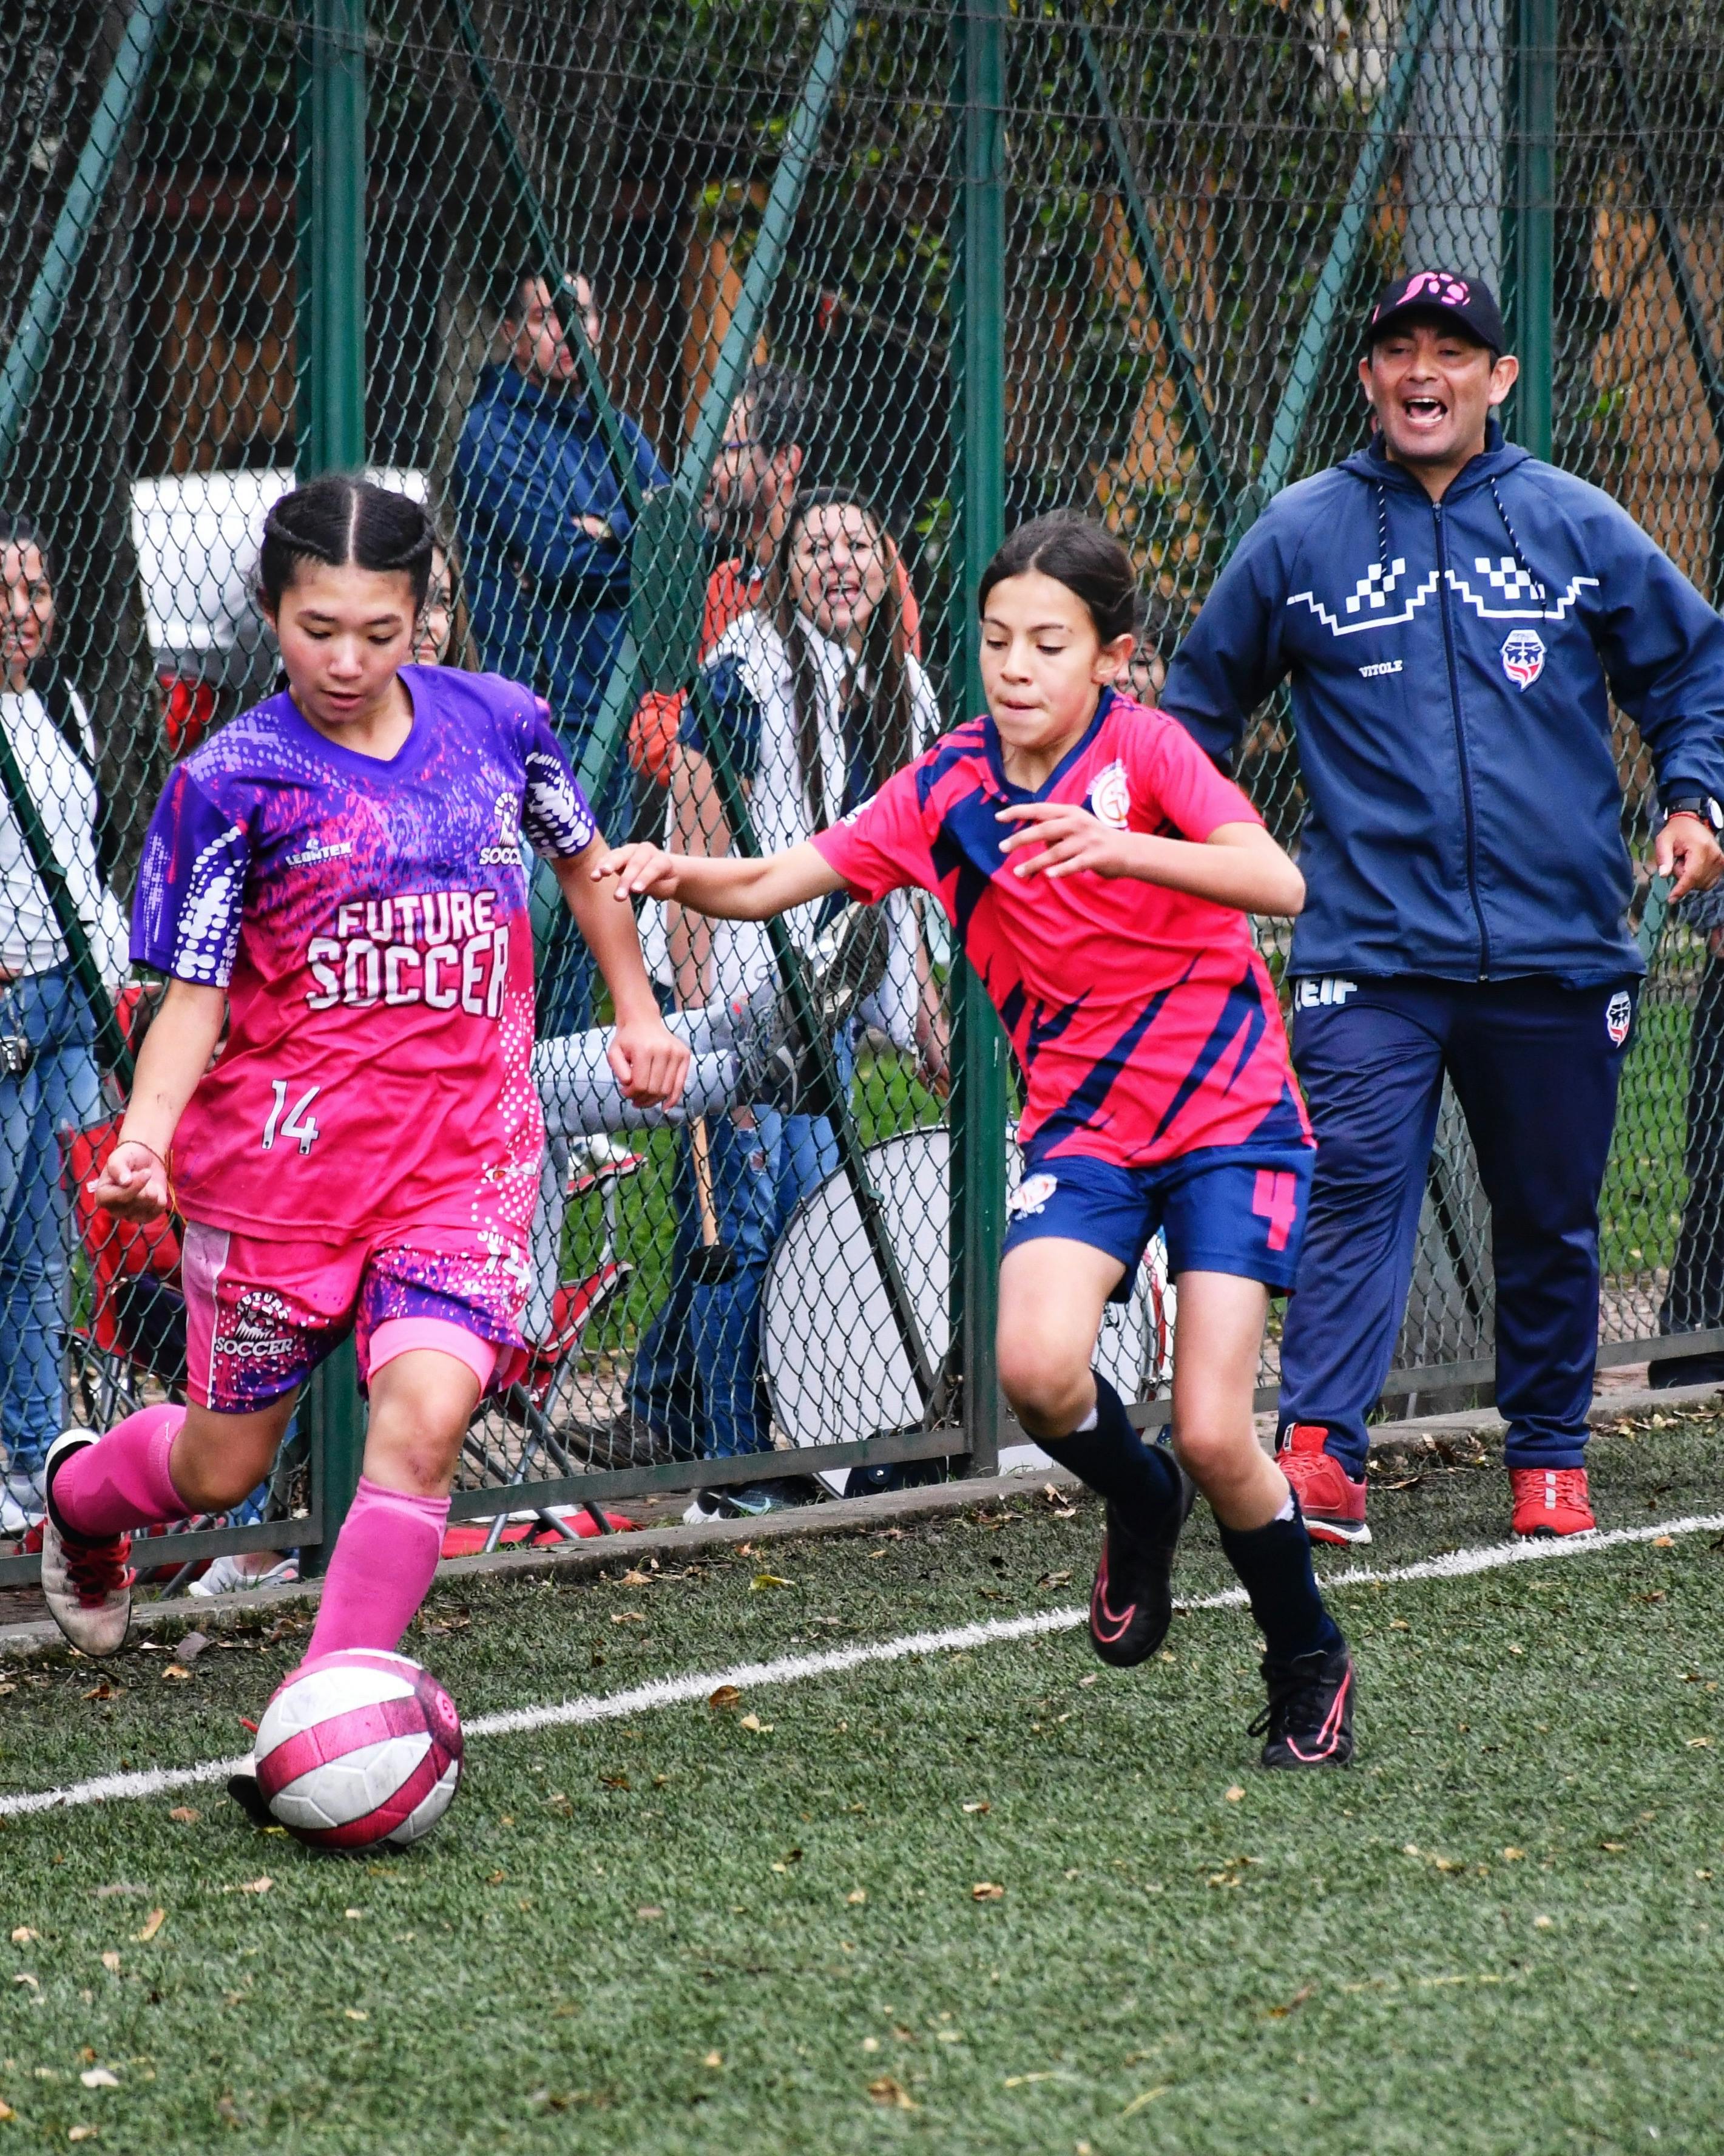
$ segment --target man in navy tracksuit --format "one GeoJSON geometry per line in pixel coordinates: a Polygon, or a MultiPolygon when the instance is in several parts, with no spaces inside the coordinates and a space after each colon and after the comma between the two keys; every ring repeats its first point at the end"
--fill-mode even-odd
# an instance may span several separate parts
{"type": "Polygon", "coordinates": [[[1377,424],[1370,447],[1277,496],[1239,547],[1173,661],[1160,701],[1219,759],[1236,748],[1249,714],[1289,675],[1307,809],[1300,859],[1310,895],[1293,939],[1293,1051],[1320,1141],[1307,1230],[1282,1345],[1280,1458],[1316,1538],[1366,1542],[1366,1419],[1388,1374],[1409,1285],[1420,1206],[1445,1071],[1468,1121],[1492,1210],[1498,1376],[1517,1534],[1572,1534],[1594,1526],[1583,1459],[1598,1327],[1598,1204],[1643,963],[1624,917],[1634,887],[1608,695],[1635,720],[1654,760],[1664,814],[1655,862],[1681,892],[1709,887],[1723,871],[1724,622],[1624,511],[1598,490],[1506,444],[1492,415],[1516,378],[1493,295],[1478,279],[1435,270],[1389,287],[1370,316],[1359,372],[1377,424]]]}

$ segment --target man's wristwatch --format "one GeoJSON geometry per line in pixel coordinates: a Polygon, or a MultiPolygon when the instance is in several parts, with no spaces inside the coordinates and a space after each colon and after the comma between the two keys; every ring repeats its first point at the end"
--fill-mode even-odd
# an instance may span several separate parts
{"type": "Polygon", "coordinates": [[[1696,793],[1675,796],[1663,803],[1665,820],[1677,814],[1692,814],[1704,821],[1715,837],[1724,836],[1724,808],[1713,796],[1696,793]]]}

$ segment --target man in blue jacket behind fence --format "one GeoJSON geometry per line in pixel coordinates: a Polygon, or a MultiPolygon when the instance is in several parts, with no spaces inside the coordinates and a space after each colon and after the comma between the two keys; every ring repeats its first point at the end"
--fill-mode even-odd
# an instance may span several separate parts
{"type": "Polygon", "coordinates": [[[1724,870],[1724,621],[1624,511],[1598,490],[1506,444],[1494,416],[1517,377],[1493,295],[1479,279],[1439,270],[1405,277],[1383,294],[1366,325],[1359,375],[1376,422],[1370,446],[1276,497],[1238,548],[1173,661],[1160,701],[1219,759],[1236,750],[1249,715],[1289,676],[1306,808],[1301,860],[1310,896],[1292,943],[1293,1051],[1319,1142],[1308,1228],[1283,1338],[1280,1455],[1316,1539],[1366,1542],[1366,1420],[1388,1372],[1410,1282],[1419,1213],[1445,1072],[1468,1121],[1492,1216],[1498,1367],[1516,1534],[1572,1534],[1595,1526],[1583,1459],[1598,1330],[1598,1201],[1644,963],[1626,919],[1634,885],[1609,697],[1634,720],[1653,759],[1663,814],[1654,860],[1680,894],[1710,887],[1724,870]]]}

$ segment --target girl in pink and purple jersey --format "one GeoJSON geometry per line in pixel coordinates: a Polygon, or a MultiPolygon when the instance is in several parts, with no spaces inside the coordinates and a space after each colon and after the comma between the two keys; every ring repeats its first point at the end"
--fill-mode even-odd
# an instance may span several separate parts
{"type": "Polygon", "coordinates": [[[1265,1766],[1342,1765],[1352,1757],[1353,1677],[1347,1647],[1320,1597],[1296,1496],[1256,1438],[1251,1409],[1270,1292],[1290,1289],[1304,1219],[1313,1141],[1292,1074],[1275,992],[1251,938],[1248,912],[1297,913],[1303,880],[1249,802],[1172,719],[1121,692],[1135,645],[1137,578],[1126,551],[1100,526],[1063,514],[1020,528],[984,572],[978,593],[987,713],[947,733],[838,824],[775,856],[698,860],[637,845],[598,861],[621,899],[649,895],[723,918],[759,919],[842,890],[870,905],[907,886],[936,896],[1010,1034],[1023,1076],[1024,1164],[1001,1265],[998,1333],[1000,1384],[1027,1432],[1106,1499],[1106,1525],[1089,1627],[1097,1653],[1114,1665],[1141,1664],[1162,1644],[1172,1614],[1171,1572],[1192,1489],[1177,1459],[1208,1498],[1265,1641],[1265,1766]],[[1146,1244],[1159,1228],[1178,1291],[1172,1448],[1145,1443],[1092,1358],[1107,1302],[1129,1296],[1146,1244]]]}
{"type": "Polygon", "coordinates": [[[521,835],[551,864],[610,988],[618,1019],[609,1060],[633,1101],[675,1103],[689,1058],[660,1020],[629,913],[607,902],[589,873],[604,844],[534,692],[511,681],[408,664],[432,564],[433,528],[417,503],[364,482],[336,475],[290,492],[269,514],[260,554],[260,598],[278,639],[288,687],[226,726],[174,769],[147,833],[134,905],[132,958],[170,977],[165,1000],[142,1047],[122,1132],[91,1196],[126,1219],[182,1216],[190,1405],[146,1407],[102,1436],[69,1430],[48,1454],[43,1590],[61,1630],[88,1654],[113,1652],[130,1621],[130,1531],[232,1506],[266,1476],[305,1378],[351,1329],[371,1405],[362,1481],[334,1548],[307,1660],[349,1647],[394,1649],[432,1580],[463,1433],[481,1396],[507,1383],[525,1358],[519,1327],[543,1129],[532,1077],[533,957],[521,835]]]}

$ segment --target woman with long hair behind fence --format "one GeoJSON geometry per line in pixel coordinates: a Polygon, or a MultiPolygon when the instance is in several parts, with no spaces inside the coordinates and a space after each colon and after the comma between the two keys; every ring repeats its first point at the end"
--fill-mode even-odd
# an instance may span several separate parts
{"type": "MultiPolygon", "coordinates": [[[[851,490],[825,487],[798,495],[771,569],[763,603],[728,628],[703,670],[702,691],[685,713],[672,780],[669,847],[696,857],[728,854],[734,844],[705,729],[711,713],[763,852],[793,846],[860,803],[938,727],[937,706],[906,634],[899,552],[881,515],[851,490]]],[[[716,1459],[771,1453],[772,1419],[760,1358],[761,1297],[771,1250],[796,1204],[838,1168],[838,1140],[829,1116],[777,1091],[692,1128],[681,1188],[671,1292],[642,1340],[630,1381],[629,1414],[659,1447],[716,1459]]],[[[786,921],[793,944],[816,958],[836,932],[875,947],[830,1041],[841,1085],[851,1080],[854,1023],[870,1022],[920,1060],[925,1077],[944,1082],[944,1023],[910,894],[895,893],[872,922],[846,917],[843,900],[829,898],[791,912],[786,921]]],[[[666,926],[679,1003],[744,1002],[777,979],[771,942],[759,923],[708,921],[670,908],[666,926]]],[[[799,1478],[766,1476],[697,1497],[695,1511],[760,1512],[812,1494],[799,1478]]]]}

